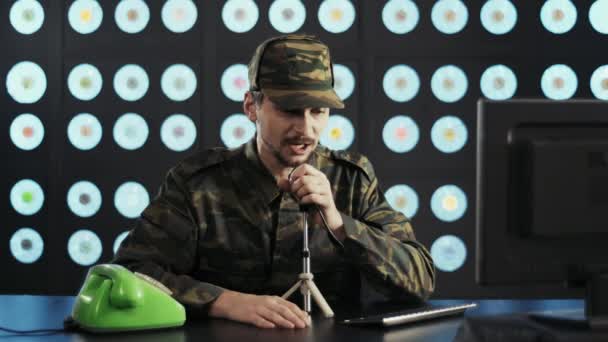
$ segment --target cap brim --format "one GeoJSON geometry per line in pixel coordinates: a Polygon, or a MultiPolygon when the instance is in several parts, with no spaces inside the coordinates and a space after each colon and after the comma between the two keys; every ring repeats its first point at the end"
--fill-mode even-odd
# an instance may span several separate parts
{"type": "Polygon", "coordinates": [[[344,108],[344,104],[337,95],[333,88],[325,90],[296,90],[274,89],[262,89],[262,93],[281,108],[286,109],[315,108],[324,108],[324,107],[341,109],[344,108]]]}

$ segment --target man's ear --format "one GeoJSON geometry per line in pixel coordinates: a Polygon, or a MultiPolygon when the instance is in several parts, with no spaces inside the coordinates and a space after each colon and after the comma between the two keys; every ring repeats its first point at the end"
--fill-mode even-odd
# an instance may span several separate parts
{"type": "Polygon", "coordinates": [[[257,107],[250,91],[245,92],[245,97],[243,103],[243,110],[245,114],[252,122],[256,122],[257,120],[257,107]]]}

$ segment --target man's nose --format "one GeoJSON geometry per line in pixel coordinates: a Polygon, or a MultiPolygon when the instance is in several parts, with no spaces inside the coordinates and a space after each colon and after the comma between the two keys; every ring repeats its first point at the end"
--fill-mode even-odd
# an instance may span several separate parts
{"type": "Polygon", "coordinates": [[[302,115],[299,115],[294,126],[295,126],[296,131],[301,135],[308,136],[308,137],[312,136],[313,132],[313,126],[314,122],[311,111],[307,110],[302,113],[302,115]]]}

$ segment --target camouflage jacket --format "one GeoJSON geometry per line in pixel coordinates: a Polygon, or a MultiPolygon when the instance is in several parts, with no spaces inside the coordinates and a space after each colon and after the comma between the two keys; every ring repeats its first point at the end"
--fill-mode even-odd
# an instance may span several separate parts
{"type": "MultiPolygon", "coordinates": [[[[259,159],[254,139],[237,149],[213,148],[189,157],[170,170],[156,197],[144,211],[117,252],[113,262],[156,278],[173,291],[173,296],[191,310],[206,312],[210,303],[226,289],[247,293],[281,295],[295,283],[302,268],[302,216],[298,204],[291,195],[280,190],[272,176],[259,159]]],[[[390,298],[426,300],[434,290],[435,271],[431,256],[423,245],[416,241],[412,227],[406,217],[389,206],[379,188],[372,166],[366,157],[352,152],[333,151],[318,145],[308,163],[325,173],[331,184],[336,206],[342,215],[346,237],[341,243],[323,227],[309,221],[311,267],[315,282],[327,300],[358,300],[361,284],[360,274],[376,290],[390,298]]]]}

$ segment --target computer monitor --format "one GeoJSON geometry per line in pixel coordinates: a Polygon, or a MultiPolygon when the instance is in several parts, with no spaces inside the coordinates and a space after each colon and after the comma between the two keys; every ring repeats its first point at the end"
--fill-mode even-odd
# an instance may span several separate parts
{"type": "Polygon", "coordinates": [[[608,101],[584,100],[555,101],[551,100],[522,99],[502,101],[479,100],[478,104],[477,123],[476,281],[482,285],[536,285],[561,282],[570,287],[585,287],[585,321],[595,327],[608,327],[608,101]]]}

